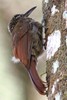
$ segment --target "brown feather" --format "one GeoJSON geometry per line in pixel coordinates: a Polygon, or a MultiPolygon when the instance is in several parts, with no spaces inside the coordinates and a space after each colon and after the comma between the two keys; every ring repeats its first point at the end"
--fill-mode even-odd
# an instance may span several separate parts
{"type": "Polygon", "coordinates": [[[32,56],[31,62],[30,69],[28,70],[31,78],[35,86],[35,87],[40,94],[44,95],[45,94],[45,90],[46,88],[44,84],[43,83],[43,82],[38,75],[36,68],[36,60],[35,62],[33,57],[32,56]]]}

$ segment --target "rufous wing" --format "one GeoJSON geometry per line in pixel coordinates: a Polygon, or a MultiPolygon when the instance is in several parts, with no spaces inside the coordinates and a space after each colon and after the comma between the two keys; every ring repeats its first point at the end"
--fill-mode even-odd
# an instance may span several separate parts
{"type": "Polygon", "coordinates": [[[19,58],[21,62],[25,65],[27,65],[29,60],[30,60],[31,50],[31,41],[30,34],[28,30],[29,29],[29,25],[28,22],[24,21],[23,22],[19,21],[16,26],[13,32],[13,34],[14,34],[12,38],[13,38],[13,53],[17,59],[18,58],[19,58]],[[20,22],[20,26],[19,24],[20,22]]]}

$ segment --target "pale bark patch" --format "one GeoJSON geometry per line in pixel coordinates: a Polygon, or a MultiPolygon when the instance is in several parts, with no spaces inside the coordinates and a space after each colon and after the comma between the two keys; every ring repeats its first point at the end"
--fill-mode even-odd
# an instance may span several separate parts
{"type": "Polygon", "coordinates": [[[56,5],[53,5],[51,9],[51,16],[53,16],[56,12],[60,12],[59,11],[56,7],[56,5]]]}
{"type": "Polygon", "coordinates": [[[58,84],[59,80],[58,78],[54,83],[52,89],[52,94],[54,94],[55,90],[56,86],[57,88],[57,82],[58,84]]]}
{"type": "Polygon", "coordinates": [[[61,100],[61,92],[58,92],[55,96],[55,100],[61,100]]]}
{"type": "Polygon", "coordinates": [[[55,62],[53,62],[52,68],[53,66],[52,73],[56,73],[58,66],[59,68],[59,63],[57,59],[55,62]]]}
{"type": "Polygon", "coordinates": [[[48,3],[49,1],[50,0],[45,0],[45,3],[48,3]]]}
{"type": "Polygon", "coordinates": [[[53,57],[56,51],[57,51],[60,46],[61,42],[61,32],[59,30],[55,30],[49,37],[48,35],[47,48],[47,59],[51,59],[52,55],[53,57]]]}

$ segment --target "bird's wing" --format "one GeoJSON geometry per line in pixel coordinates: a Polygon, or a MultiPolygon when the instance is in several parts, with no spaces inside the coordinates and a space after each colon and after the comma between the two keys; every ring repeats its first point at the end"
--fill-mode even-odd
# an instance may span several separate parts
{"type": "Polygon", "coordinates": [[[27,22],[24,18],[23,20],[19,20],[14,29],[12,33],[13,35],[12,34],[13,41],[13,43],[16,47],[16,45],[25,35],[26,34],[27,34],[29,29],[29,25],[28,20],[27,22]]]}
{"type": "Polygon", "coordinates": [[[13,52],[15,56],[16,57],[20,59],[24,65],[27,65],[28,64],[30,60],[31,50],[31,39],[30,34],[28,30],[29,30],[29,23],[25,21],[21,22],[18,22],[13,32],[14,36],[13,37],[13,52]]]}

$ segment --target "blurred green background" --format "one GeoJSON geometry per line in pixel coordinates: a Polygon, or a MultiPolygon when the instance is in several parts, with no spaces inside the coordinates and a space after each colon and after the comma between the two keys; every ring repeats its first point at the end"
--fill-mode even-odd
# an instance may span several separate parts
{"type": "MultiPolygon", "coordinates": [[[[40,23],[42,19],[42,1],[40,0],[0,0],[0,100],[46,100],[46,97],[45,96],[41,96],[35,89],[34,87],[31,83],[28,75],[23,65],[19,63],[20,64],[15,64],[11,61],[12,55],[12,46],[11,39],[10,35],[8,31],[8,24],[10,20],[13,16],[14,15],[18,13],[25,13],[27,10],[36,5],[37,7],[31,15],[30,17],[34,18],[34,19],[39,21],[40,23]]],[[[42,69],[41,73],[43,71],[42,69]]],[[[40,67],[39,70],[40,72],[40,67]]]]}

